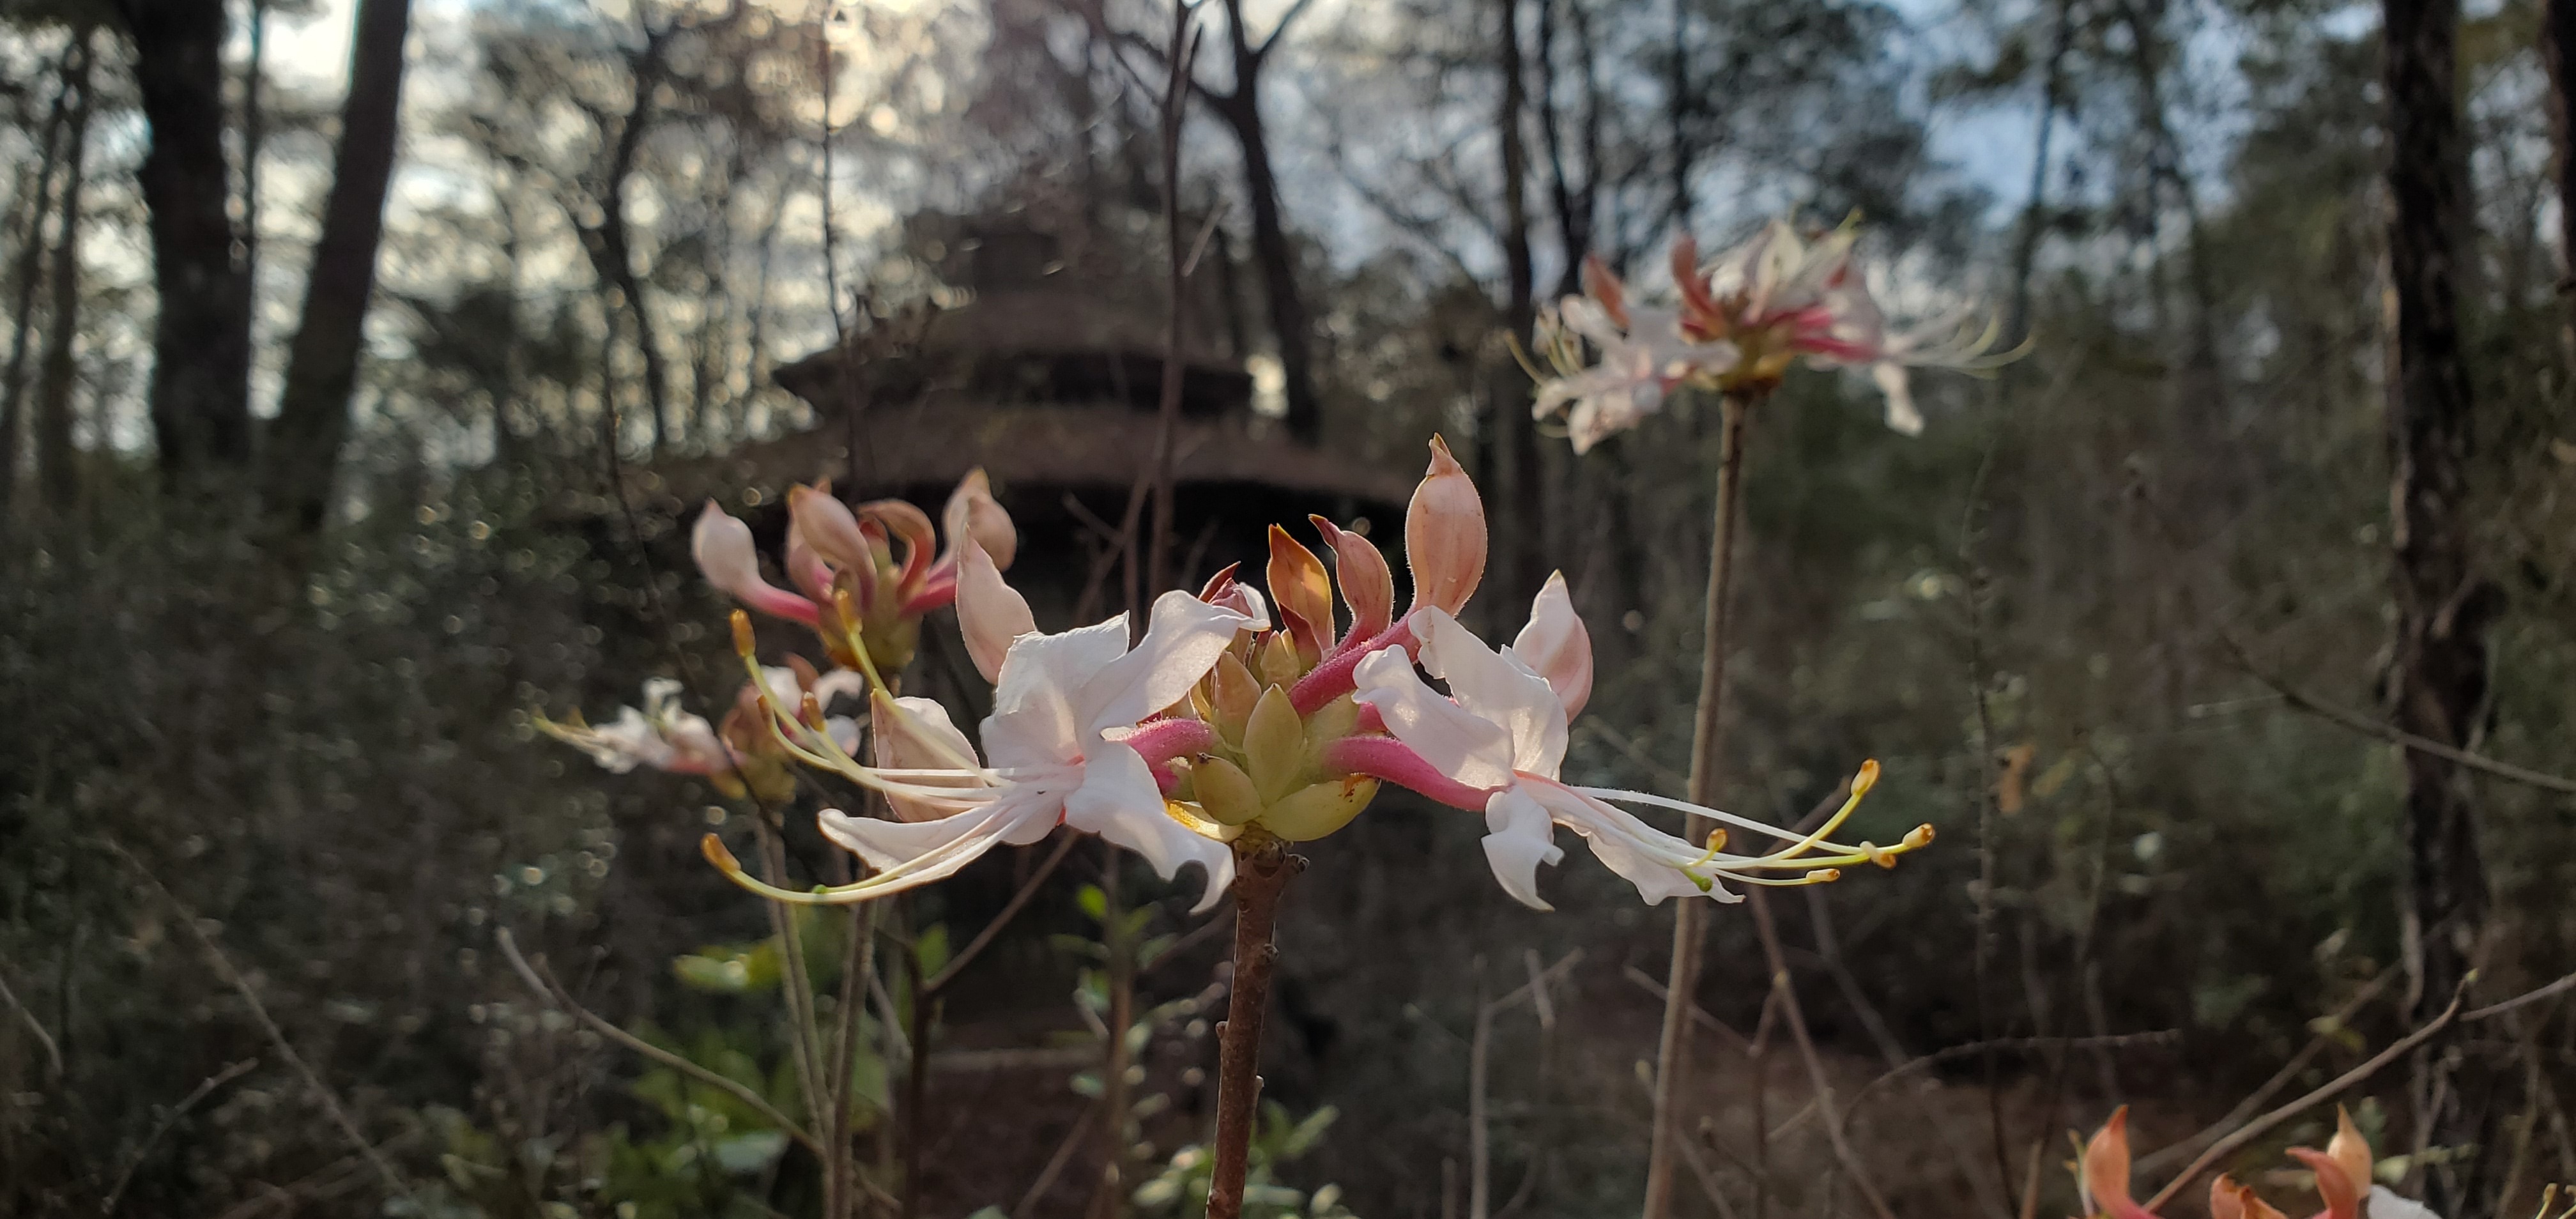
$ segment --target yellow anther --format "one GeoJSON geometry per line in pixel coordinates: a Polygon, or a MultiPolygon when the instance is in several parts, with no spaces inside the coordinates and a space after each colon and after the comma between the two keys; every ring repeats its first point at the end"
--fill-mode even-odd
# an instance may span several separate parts
{"type": "Polygon", "coordinates": [[[1880,776],[1880,765],[1875,759],[1865,761],[1852,781],[1851,793],[1854,798],[1863,796],[1873,789],[1880,776]]]}
{"type": "Polygon", "coordinates": [[[1840,870],[1835,868],[1814,869],[1806,874],[1805,880],[1810,883],[1829,883],[1839,880],[1841,876],[1840,870]]]}
{"type": "Polygon", "coordinates": [[[819,731],[825,727],[825,717],[820,702],[812,692],[808,691],[802,694],[799,709],[799,719],[808,727],[819,731]]]}
{"type": "Polygon", "coordinates": [[[747,613],[739,608],[730,613],[730,624],[735,649],[740,656],[749,657],[756,652],[756,642],[751,622],[747,613]]]}
{"type": "Polygon", "coordinates": [[[1896,852],[1883,848],[1864,840],[1859,846],[1860,853],[1866,857],[1867,861],[1885,869],[1893,869],[1896,865],[1896,852]]]}
{"type": "Polygon", "coordinates": [[[1908,850],[1917,850],[1930,844],[1935,839],[1935,830],[1931,824],[1925,823],[1910,831],[1903,840],[1903,847],[1908,850]]]}
{"type": "Polygon", "coordinates": [[[1727,832],[1721,827],[1712,830],[1708,836],[1703,854],[1684,867],[1685,872],[1713,861],[1728,840],[1727,832]]]}

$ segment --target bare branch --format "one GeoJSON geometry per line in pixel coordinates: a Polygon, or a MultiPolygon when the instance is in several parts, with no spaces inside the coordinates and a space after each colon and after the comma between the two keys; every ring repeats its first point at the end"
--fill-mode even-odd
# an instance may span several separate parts
{"type": "Polygon", "coordinates": [[[2375,737],[2406,749],[2434,756],[2500,778],[2556,793],[2576,795],[2576,780],[2517,766],[2398,729],[2378,719],[2328,703],[2291,684],[2254,662],[2240,641],[2222,629],[2221,637],[2241,671],[2277,692],[2288,705],[2364,735],[2375,737]]]}
{"type": "Polygon", "coordinates": [[[231,1064],[203,1081],[182,1100],[149,1134],[107,1193],[101,1207],[102,1215],[112,1216],[135,1172],[147,1160],[152,1149],[186,1114],[218,1088],[259,1066],[256,1057],[231,1064]]]}
{"type": "Polygon", "coordinates": [[[541,976],[521,953],[507,927],[495,931],[496,942],[516,972],[530,988],[596,1032],[641,1055],[741,1100],[802,1146],[820,1156],[826,1153],[821,1143],[750,1087],[641,1039],[592,1012],[572,999],[550,976],[541,976]]]}
{"type": "Polygon", "coordinates": [[[2146,1211],[2157,1211],[2186,1185],[2227,1156],[2303,1110],[2357,1084],[2437,1034],[2453,1022],[2460,1011],[2466,989],[2455,993],[2448,1006],[2435,1018],[2347,1073],[2243,1126],[2202,1153],[2143,1205],[2146,1211]]]}

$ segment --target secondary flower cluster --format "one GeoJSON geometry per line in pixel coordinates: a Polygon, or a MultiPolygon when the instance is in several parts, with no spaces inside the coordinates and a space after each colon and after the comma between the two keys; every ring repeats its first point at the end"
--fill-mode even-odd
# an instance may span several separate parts
{"type": "MultiPolygon", "coordinates": [[[[2287,1153],[2314,1173],[2316,1190],[2325,1206],[2314,1219],[2438,1219],[2427,1207],[2374,1183],[2374,1156],[2368,1143],[2348,1113],[2339,1107],[2337,1131],[2323,1152],[2303,1147],[2290,1148],[2287,1153]]],[[[2126,1131],[2126,1107],[2115,1112],[2087,1143],[2076,1172],[2087,1215],[2108,1219],[2157,1219],[2156,1215],[2131,1198],[2129,1185],[2131,1154],[2126,1131]]],[[[2208,1206],[2211,1219],[2287,1219],[2283,1212],[2256,1196],[2252,1189],[2223,1174],[2212,1182],[2208,1206]]]]}
{"type": "MultiPolygon", "coordinates": [[[[1270,532],[1265,594],[1229,568],[1195,594],[1173,590],[1156,599],[1144,634],[1133,640],[1126,616],[1055,634],[1038,631],[1026,600],[1006,583],[980,529],[952,527],[944,568],[970,657],[996,689],[976,747],[935,702],[872,689],[870,758],[861,762],[817,695],[754,687],[776,749],[883,795],[892,819],[821,812],[821,831],[874,869],[856,883],[795,893],[750,879],[712,834],[705,853],[736,881],[783,902],[840,903],[868,900],[945,878],[996,845],[1032,843],[1062,824],[1141,854],[1166,879],[1193,862],[1205,873],[1204,909],[1230,886],[1237,848],[1269,840],[1306,841],[1340,830],[1389,782],[1485,817],[1487,863],[1514,898],[1542,909],[1535,869],[1562,859],[1554,830],[1571,829],[1650,903],[1674,895],[1736,900],[1723,883],[1798,884],[1833,879],[1846,864],[1892,862],[1932,838],[1922,826],[1891,847],[1831,841],[1876,778],[1865,766],[1843,811],[1810,835],[1794,833],[1651,794],[1567,785],[1560,777],[1569,721],[1588,699],[1593,671],[1588,637],[1559,576],[1536,597],[1527,628],[1506,648],[1486,644],[1456,619],[1481,580],[1487,544],[1483,506],[1468,475],[1434,439],[1429,470],[1411,500],[1404,528],[1415,599],[1400,615],[1388,561],[1363,535],[1314,518],[1332,565],[1277,527],[1270,532]],[[1654,828],[1621,804],[1699,812],[1778,842],[1759,854],[1728,853],[1724,831],[1696,844],[1654,828]]],[[[841,633],[862,669],[887,669],[865,630],[841,633]]],[[[759,671],[748,619],[737,611],[735,638],[748,670],[759,671]]],[[[775,602],[753,569],[727,589],[775,602]]]]}
{"type": "Polygon", "coordinates": [[[1754,238],[1703,264],[1695,240],[1676,241],[1669,262],[1676,303],[1658,306],[1631,302],[1624,283],[1595,257],[1583,266],[1584,295],[1569,296],[1540,317],[1536,342],[1550,369],[1541,373],[1535,411],[1542,418],[1563,414],[1578,453],[1655,413],[1675,388],[1693,386],[1754,397],[1775,388],[1800,356],[1817,366],[1866,369],[1885,395],[1888,426],[1912,436],[1924,423],[1912,400],[1907,369],[1914,366],[1984,371],[2016,358],[2020,351],[1993,352],[2000,324],[1978,322],[1968,309],[1902,329],[1891,326],[1854,258],[1859,231],[1851,224],[1805,239],[1787,221],[1774,221],[1754,238]]]}

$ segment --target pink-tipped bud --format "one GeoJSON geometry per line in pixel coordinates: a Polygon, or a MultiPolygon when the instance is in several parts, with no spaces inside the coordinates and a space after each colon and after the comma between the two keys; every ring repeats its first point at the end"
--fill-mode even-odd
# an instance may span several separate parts
{"type": "Polygon", "coordinates": [[[1363,536],[1341,528],[1319,515],[1309,517],[1336,554],[1336,581],[1353,620],[1344,641],[1349,644],[1373,638],[1391,624],[1393,615],[1393,586],[1390,570],[1381,552],[1363,536]]]}
{"type": "MultiPolygon", "coordinates": [[[[936,539],[932,523],[927,514],[907,501],[889,499],[868,502],[857,510],[867,527],[866,532],[872,539],[890,538],[903,542],[902,564],[898,582],[908,593],[932,565],[936,539]]],[[[891,559],[891,547],[880,542],[876,550],[891,559]]]]}
{"type": "Polygon", "coordinates": [[[809,624],[817,620],[817,608],[812,601],[769,585],[760,574],[757,553],[749,526],[727,514],[710,498],[692,530],[692,555],[708,582],[744,604],[769,614],[809,624]]]}
{"type": "Polygon", "coordinates": [[[1581,265],[1581,281],[1584,292],[1600,305],[1612,320],[1624,330],[1630,326],[1630,319],[1624,305],[1624,285],[1619,278],[1597,254],[1587,254],[1581,265]]]}
{"type": "Polygon", "coordinates": [[[798,485],[787,493],[792,529],[807,551],[839,571],[858,573],[864,580],[874,574],[874,555],[854,513],[829,492],[814,486],[798,485]]]}
{"type": "Polygon", "coordinates": [[[1010,516],[991,494],[989,480],[984,470],[979,467],[969,471],[949,498],[943,512],[943,524],[952,554],[962,546],[962,540],[971,536],[985,551],[998,570],[1009,570],[1015,558],[1018,542],[1015,526],[1010,516]]]}
{"type": "Polygon", "coordinates": [[[1290,636],[1299,655],[1310,666],[1336,638],[1331,599],[1331,581],[1321,560],[1276,524],[1268,530],[1269,560],[1266,573],[1271,595],[1280,612],[1282,629],[1290,636]]]}
{"type": "Polygon", "coordinates": [[[1572,720],[1586,704],[1593,685],[1593,657],[1587,629],[1572,605],[1568,586],[1561,572],[1553,573],[1533,602],[1530,620],[1510,646],[1513,654],[1546,680],[1572,720]]]}
{"type": "Polygon", "coordinates": [[[1454,615],[1462,608],[1482,579],[1487,553],[1487,530],[1484,510],[1474,483],[1440,437],[1434,436],[1430,443],[1432,457],[1425,475],[1410,500],[1405,527],[1407,558],[1414,582],[1414,608],[1436,607],[1454,615]]]}
{"type": "Polygon", "coordinates": [[[973,663],[987,681],[996,681],[1012,641],[1036,629],[1027,601],[1004,581],[995,562],[969,534],[962,543],[955,606],[962,634],[973,663]]]}

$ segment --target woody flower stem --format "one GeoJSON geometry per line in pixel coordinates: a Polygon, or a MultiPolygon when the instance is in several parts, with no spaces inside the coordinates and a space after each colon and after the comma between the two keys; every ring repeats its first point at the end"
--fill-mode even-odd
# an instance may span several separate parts
{"type": "Polygon", "coordinates": [[[1228,1018],[1219,1026],[1220,1052],[1214,1163],[1206,1211],[1207,1219],[1239,1219],[1242,1212],[1250,1140],[1255,1127],[1259,1088],[1258,1055],[1268,993],[1278,953],[1273,934],[1278,902],[1289,880],[1305,868],[1306,858],[1288,853],[1285,844],[1274,837],[1247,833],[1236,845],[1237,872],[1233,888],[1237,915],[1228,1018]]]}
{"type": "MultiPolygon", "coordinates": [[[[1714,803],[1728,652],[1729,605],[1741,495],[1744,437],[1753,401],[1734,394],[1721,395],[1721,453],[1704,616],[1704,656],[1695,718],[1687,796],[1694,805],[1714,803]]],[[[1683,1118],[1681,1098],[1688,1076],[1692,1008],[1706,932],[1706,902],[1684,901],[1678,903],[1659,1046],[1643,1219],[1666,1219],[1670,1209],[1683,1118]]],[[[1688,818],[1685,837],[1703,842],[1719,824],[1695,813],[1688,818]]]]}

